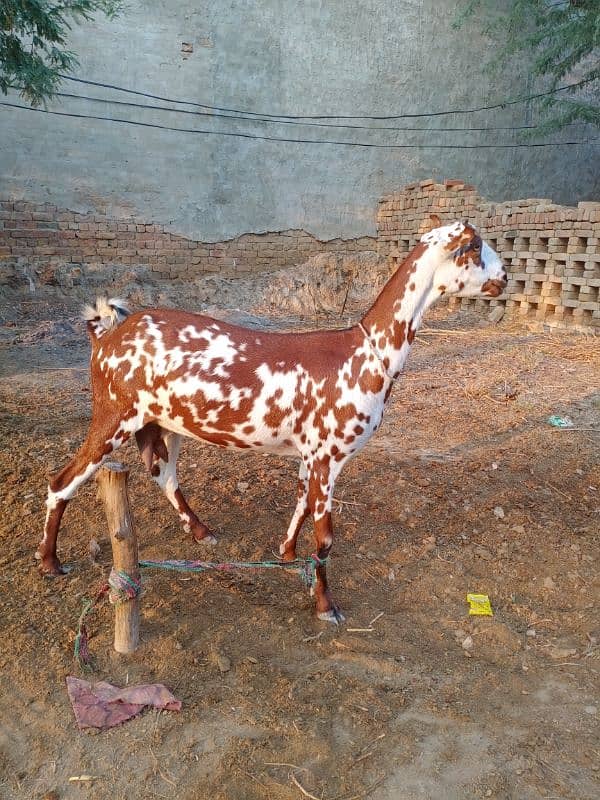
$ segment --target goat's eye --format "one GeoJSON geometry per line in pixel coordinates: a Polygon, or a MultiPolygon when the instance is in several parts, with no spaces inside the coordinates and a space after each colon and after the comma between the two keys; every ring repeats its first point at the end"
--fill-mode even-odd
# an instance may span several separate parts
{"type": "Polygon", "coordinates": [[[481,244],[475,244],[473,247],[473,251],[476,253],[480,253],[481,251],[481,244]]]}

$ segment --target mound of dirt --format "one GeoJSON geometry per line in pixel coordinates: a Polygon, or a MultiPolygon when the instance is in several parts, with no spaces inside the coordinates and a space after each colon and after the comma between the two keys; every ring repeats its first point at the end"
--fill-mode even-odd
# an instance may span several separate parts
{"type": "MultiPolygon", "coordinates": [[[[387,265],[374,251],[352,254],[319,254],[308,259],[305,263],[273,272],[239,276],[200,275],[189,280],[172,281],[164,279],[143,264],[125,268],[121,265],[77,264],[47,264],[40,268],[24,263],[6,264],[0,278],[5,287],[0,300],[0,318],[6,321],[17,321],[20,302],[32,300],[66,304],[72,312],[98,294],[125,297],[133,307],[180,307],[192,310],[244,309],[246,313],[267,314],[278,316],[316,316],[351,313],[368,305],[390,275],[387,265]]],[[[251,327],[255,324],[248,318],[251,327]]]]}

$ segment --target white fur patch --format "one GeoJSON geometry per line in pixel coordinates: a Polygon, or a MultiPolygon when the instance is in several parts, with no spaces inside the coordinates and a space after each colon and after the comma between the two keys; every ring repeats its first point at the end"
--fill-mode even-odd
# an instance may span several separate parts
{"type": "Polygon", "coordinates": [[[83,319],[89,322],[96,323],[96,329],[99,335],[103,331],[109,330],[122,322],[130,313],[128,306],[125,300],[118,298],[107,299],[106,297],[98,297],[94,306],[86,305],[82,312],[83,319]]]}

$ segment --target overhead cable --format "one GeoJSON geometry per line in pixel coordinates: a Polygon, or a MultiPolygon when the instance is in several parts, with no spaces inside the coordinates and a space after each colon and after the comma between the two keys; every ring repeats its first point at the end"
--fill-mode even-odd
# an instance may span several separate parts
{"type": "Polygon", "coordinates": [[[226,131],[221,131],[176,127],[106,116],[79,114],[78,113],[54,111],[2,101],[0,106],[57,116],[82,119],[107,121],[147,128],[211,136],[220,136],[241,138],[245,139],[300,144],[334,145],[338,146],[383,149],[451,149],[460,150],[530,148],[584,145],[597,141],[600,137],[591,140],[581,141],[551,142],[514,143],[459,145],[437,144],[386,144],[340,141],[336,140],[292,139],[256,134],[226,131]]]}
{"type": "MultiPolygon", "coordinates": [[[[254,122],[263,122],[271,124],[282,124],[302,126],[356,130],[382,131],[443,132],[479,132],[503,130],[509,131],[516,130],[536,130],[539,125],[463,127],[452,127],[436,128],[396,126],[382,126],[343,124],[324,122],[306,122],[289,119],[277,119],[266,117],[251,117],[234,115],[217,112],[180,109],[133,102],[68,93],[56,92],[57,97],[82,100],[143,109],[161,111],[219,119],[227,119],[254,122]]],[[[584,123],[569,123],[569,125],[586,124],[584,123]]]]}
{"type": "Polygon", "coordinates": [[[180,100],[131,89],[114,84],[92,81],[63,74],[59,75],[63,79],[88,85],[115,90],[160,101],[169,102],[217,111],[256,116],[294,120],[353,119],[387,120],[432,117],[456,114],[468,114],[497,109],[552,95],[564,91],[569,91],[588,83],[595,78],[585,79],[573,84],[563,86],[550,90],[516,98],[509,99],[489,105],[485,105],[464,109],[456,109],[428,112],[387,115],[370,115],[366,114],[350,115],[317,115],[313,114],[295,115],[278,114],[250,111],[212,105],[185,100],[180,100]]]}

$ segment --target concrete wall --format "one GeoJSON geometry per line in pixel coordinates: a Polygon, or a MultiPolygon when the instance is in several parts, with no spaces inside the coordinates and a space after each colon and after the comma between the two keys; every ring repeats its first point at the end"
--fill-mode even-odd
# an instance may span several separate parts
{"type": "MultiPolygon", "coordinates": [[[[118,218],[139,217],[197,241],[221,241],[249,232],[303,229],[321,240],[374,235],[377,198],[410,180],[456,176],[475,183],[485,195],[497,199],[536,195],[551,196],[564,203],[598,195],[597,149],[585,147],[460,150],[423,149],[384,150],[273,142],[166,131],[95,120],[80,120],[0,107],[0,183],[3,197],[118,218]]],[[[74,28],[70,45],[80,56],[82,77],[163,95],[228,107],[285,114],[385,114],[474,106],[527,92],[530,88],[514,68],[505,80],[491,78],[482,71],[492,44],[469,29],[451,30],[455,2],[425,0],[281,0],[210,2],[201,0],[129,0],[127,11],[118,19],[74,28]]],[[[48,107],[53,110],[110,116],[181,127],[236,131],[296,138],[326,138],[382,142],[471,144],[516,141],[513,132],[469,133],[368,132],[238,122],[139,109],[77,99],[65,99],[48,107]]],[[[516,105],[499,112],[398,122],[414,126],[522,125],[531,119],[526,105],[516,105]]],[[[152,102],[108,90],[66,82],[63,91],[103,98],[152,102]]],[[[586,139],[585,128],[570,131],[569,138],[586,139]]]]}

